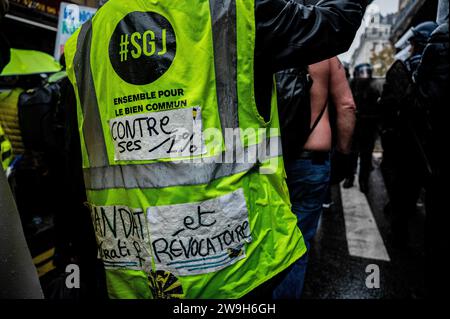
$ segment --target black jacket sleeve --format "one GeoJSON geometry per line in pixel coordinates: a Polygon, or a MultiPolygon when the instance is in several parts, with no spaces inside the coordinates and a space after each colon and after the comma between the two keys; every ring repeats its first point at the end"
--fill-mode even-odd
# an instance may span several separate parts
{"type": "Polygon", "coordinates": [[[321,0],[314,6],[306,6],[297,1],[273,0],[256,0],[255,4],[256,18],[256,59],[261,58],[270,64],[273,72],[288,68],[311,64],[337,55],[346,51],[350,46],[361,23],[368,0],[321,0]]]}

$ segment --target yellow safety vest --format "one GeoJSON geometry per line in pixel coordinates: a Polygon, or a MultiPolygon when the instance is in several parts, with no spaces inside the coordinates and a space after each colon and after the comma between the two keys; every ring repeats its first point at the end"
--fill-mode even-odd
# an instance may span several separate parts
{"type": "Polygon", "coordinates": [[[105,266],[109,296],[116,298],[239,298],[282,271],[303,255],[306,249],[295,215],[291,212],[282,156],[275,94],[272,103],[272,116],[270,122],[264,122],[255,105],[253,67],[255,36],[254,2],[249,0],[210,0],[132,1],[110,0],[66,44],[65,52],[68,75],[76,92],[85,184],[98,244],[98,254],[105,266]]]}
{"type": "Polygon", "coordinates": [[[4,131],[3,130],[1,124],[0,126],[0,154],[2,166],[3,170],[6,170],[12,161],[13,159],[12,145],[6,136],[4,131]]]}
{"type": "Polygon", "coordinates": [[[24,90],[20,88],[13,88],[15,89],[0,91],[0,122],[6,135],[11,143],[13,148],[14,155],[19,155],[24,153],[24,148],[21,131],[19,123],[18,112],[18,102],[20,94],[23,93],[24,90]]]}

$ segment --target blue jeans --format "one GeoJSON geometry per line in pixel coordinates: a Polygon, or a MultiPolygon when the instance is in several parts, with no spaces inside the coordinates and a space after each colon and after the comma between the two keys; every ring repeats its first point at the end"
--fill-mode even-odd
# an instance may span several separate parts
{"type": "Polygon", "coordinates": [[[306,159],[301,159],[286,164],[287,180],[292,206],[292,211],[297,215],[298,221],[298,225],[303,235],[307,249],[306,253],[291,266],[284,277],[274,290],[272,295],[274,299],[299,299],[302,294],[311,240],[313,239],[316,233],[323,205],[329,185],[330,173],[330,161],[326,160],[318,163],[312,160],[306,159]]]}

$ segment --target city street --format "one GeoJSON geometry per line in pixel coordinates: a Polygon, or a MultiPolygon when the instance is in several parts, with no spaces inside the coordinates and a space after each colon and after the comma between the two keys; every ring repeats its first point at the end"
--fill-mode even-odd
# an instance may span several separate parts
{"type": "Polygon", "coordinates": [[[409,225],[410,233],[409,244],[407,248],[394,247],[390,239],[390,225],[389,216],[384,215],[384,207],[388,200],[380,170],[378,166],[380,157],[375,152],[374,161],[374,169],[371,174],[369,192],[367,197],[358,190],[356,183],[353,188],[346,190],[335,185],[332,189],[332,198],[334,202],[330,209],[325,209],[320,222],[318,231],[314,241],[307,273],[303,298],[308,299],[347,299],[424,298],[424,275],[425,260],[424,249],[424,223],[425,216],[424,209],[419,204],[416,214],[410,218],[409,225]],[[370,289],[366,287],[366,279],[372,272],[366,273],[366,267],[371,264],[378,265],[380,272],[380,288],[370,289]]]}

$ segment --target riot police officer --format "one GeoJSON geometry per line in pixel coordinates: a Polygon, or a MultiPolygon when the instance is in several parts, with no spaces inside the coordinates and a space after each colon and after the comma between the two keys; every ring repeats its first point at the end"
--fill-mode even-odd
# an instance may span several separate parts
{"type": "Polygon", "coordinates": [[[432,33],[438,25],[434,22],[426,21],[412,28],[412,35],[409,40],[411,47],[411,56],[403,62],[397,60],[387,73],[386,80],[380,102],[380,108],[382,112],[381,135],[383,150],[383,161],[381,166],[390,200],[390,208],[392,216],[392,234],[393,243],[402,246],[406,245],[408,237],[408,217],[415,211],[417,202],[422,189],[426,186],[430,171],[427,153],[424,147],[424,140],[426,140],[427,128],[426,117],[421,113],[412,76],[420,64],[423,51],[432,33]]]}
{"type": "Polygon", "coordinates": [[[412,35],[408,40],[411,46],[410,52],[411,52],[410,57],[405,60],[405,64],[409,72],[412,74],[416,71],[418,66],[420,63],[423,51],[424,50],[429,38],[432,33],[436,28],[438,26],[436,22],[432,21],[426,21],[416,26],[411,29],[412,35]]]}
{"type": "Polygon", "coordinates": [[[373,76],[373,68],[371,64],[367,63],[363,63],[356,66],[353,73],[353,78],[350,83],[351,88],[357,109],[357,118],[353,141],[353,147],[354,151],[352,160],[353,170],[353,174],[347,177],[343,187],[347,188],[353,186],[354,173],[356,169],[358,157],[360,158],[360,163],[359,180],[360,190],[365,194],[368,190],[368,181],[370,173],[372,169],[372,153],[374,148],[377,135],[378,117],[378,108],[377,101],[381,93],[373,76]]]}
{"type": "Polygon", "coordinates": [[[448,59],[450,49],[448,24],[449,18],[449,1],[439,0],[437,21],[439,25],[433,32],[424,50],[421,62],[414,76],[416,84],[416,93],[426,116],[428,126],[430,130],[429,138],[424,148],[431,168],[431,178],[427,178],[426,199],[426,250],[427,260],[426,267],[427,297],[440,298],[445,295],[450,279],[446,276],[442,276],[442,272],[436,271],[435,265],[444,264],[446,255],[441,252],[448,250],[448,240],[443,239],[443,235],[447,232],[450,218],[446,211],[439,208],[444,207],[447,194],[447,188],[442,186],[447,181],[443,179],[448,168],[448,158],[442,154],[444,145],[446,145],[447,134],[444,133],[448,123],[447,111],[450,94],[448,89],[450,82],[450,63],[448,59]]]}

